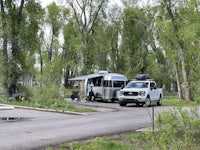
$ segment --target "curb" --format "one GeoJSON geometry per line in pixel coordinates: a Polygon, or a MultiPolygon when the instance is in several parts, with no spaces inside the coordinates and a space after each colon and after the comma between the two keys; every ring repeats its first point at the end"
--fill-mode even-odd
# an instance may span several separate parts
{"type": "Polygon", "coordinates": [[[14,110],[16,108],[24,109],[31,110],[43,111],[47,112],[62,113],[66,114],[79,115],[87,115],[90,113],[83,113],[68,111],[59,110],[49,109],[40,108],[28,107],[24,106],[12,105],[0,104],[0,110],[14,110]]]}
{"type": "Polygon", "coordinates": [[[8,105],[0,104],[0,110],[11,110],[15,109],[15,107],[11,105],[8,105]]]}
{"type": "Polygon", "coordinates": [[[82,113],[69,111],[57,110],[51,109],[39,108],[29,107],[23,106],[19,106],[15,105],[14,107],[16,108],[25,109],[32,110],[43,111],[47,112],[62,113],[66,114],[79,115],[88,115],[88,113],[82,113]]]}

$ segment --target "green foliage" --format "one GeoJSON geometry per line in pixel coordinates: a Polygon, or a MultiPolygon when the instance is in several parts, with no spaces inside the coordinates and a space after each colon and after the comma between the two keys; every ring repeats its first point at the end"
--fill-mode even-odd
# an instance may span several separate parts
{"type": "Polygon", "coordinates": [[[61,79],[63,75],[62,73],[62,69],[64,65],[65,62],[60,59],[60,57],[56,57],[52,62],[53,63],[49,63],[44,67],[43,68],[43,73],[41,81],[45,86],[55,86],[53,85],[59,86],[60,83],[61,85],[61,79]]]}
{"type": "Polygon", "coordinates": [[[158,131],[154,132],[150,132],[147,137],[148,137],[148,139],[152,141],[155,147],[165,150],[170,149],[197,149],[199,148],[199,144],[200,139],[198,135],[200,134],[200,122],[199,117],[197,111],[197,107],[195,107],[191,109],[182,108],[171,110],[172,111],[162,113],[157,116],[157,120],[156,125],[158,131]]]}
{"type": "Polygon", "coordinates": [[[25,80],[25,78],[34,76],[35,74],[34,66],[35,60],[34,56],[35,48],[38,42],[37,35],[39,28],[39,23],[43,15],[43,11],[41,7],[38,3],[33,0],[16,2],[16,0],[12,1],[1,1],[1,13],[2,20],[4,25],[2,26],[4,31],[3,30],[3,35],[1,38],[4,42],[3,51],[3,55],[2,64],[4,65],[2,73],[3,79],[3,85],[6,91],[7,91],[6,95],[11,96],[17,92],[16,85],[19,81],[25,80]]]}
{"type": "Polygon", "coordinates": [[[188,101],[181,99],[180,99],[176,96],[172,97],[174,96],[170,96],[169,99],[166,95],[166,97],[164,97],[162,105],[167,106],[176,106],[180,107],[187,106],[195,106],[200,105],[200,101],[198,100],[192,101],[188,101]]]}
{"type": "Polygon", "coordinates": [[[124,9],[123,18],[123,26],[122,43],[121,47],[124,51],[125,57],[126,66],[125,66],[124,70],[129,78],[132,78],[133,75],[139,73],[145,73],[146,71],[146,65],[148,64],[147,60],[148,56],[147,49],[148,51],[148,43],[147,41],[150,34],[148,34],[148,29],[147,31],[148,24],[147,20],[145,17],[145,13],[142,9],[136,8],[132,8],[128,7],[130,8],[124,9]],[[131,77],[129,76],[132,75],[131,77]]]}
{"type": "Polygon", "coordinates": [[[81,142],[80,143],[74,142],[68,144],[68,146],[70,150],[74,149],[79,150],[89,150],[93,149],[98,150],[131,150],[131,147],[120,142],[108,141],[103,139],[99,137],[95,138],[93,141],[86,143],[88,144],[85,144],[81,142]]]}
{"type": "Polygon", "coordinates": [[[22,92],[20,93],[14,94],[13,97],[6,98],[4,97],[0,97],[0,103],[15,105],[32,107],[37,108],[43,108],[55,110],[59,111],[63,111],[82,112],[95,112],[97,111],[89,108],[78,108],[72,103],[67,103],[64,99],[65,96],[68,97],[71,95],[73,89],[71,90],[66,90],[56,86],[46,87],[42,86],[44,87],[35,87],[28,89],[26,89],[21,88],[21,90],[23,89],[23,94],[22,92]]]}
{"type": "Polygon", "coordinates": [[[48,12],[48,14],[46,22],[51,26],[53,34],[53,36],[57,37],[59,33],[59,31],[61,27],[63,22],[62,23],[61,16],[61,8],[59,6],[58,7],[54,1],[52,4],[51,2],[51,4],[47,6],[48,12]]]}
{"type": "Polygon", "coordinates": [[[61,102],[62,98],[59,92],[59,87],[54,85],[54,86],[52,85],[47,87],[45,86],[44,86],[33,88],[34,92],[33,98],[32,98],[34,103],[42,107],[44,106],[48,106],[48,105],[50,106],[54,104],[54,102],[58,101],[60,100],[61,102]]]}

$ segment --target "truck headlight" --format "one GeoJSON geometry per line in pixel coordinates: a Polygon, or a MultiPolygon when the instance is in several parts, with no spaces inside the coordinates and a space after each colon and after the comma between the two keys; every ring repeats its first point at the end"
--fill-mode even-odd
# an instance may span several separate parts
{"type": "Polygon", "coordinates": [[[123,91],[120,91],[119,94],[120,95],[122,96],[123,95],[123,91]]]}
{"type": "Polygon", "coordinates": [[[145,96],[145,91],[142,91],[138,92],[138,95],[141,96],[145,96]]]}

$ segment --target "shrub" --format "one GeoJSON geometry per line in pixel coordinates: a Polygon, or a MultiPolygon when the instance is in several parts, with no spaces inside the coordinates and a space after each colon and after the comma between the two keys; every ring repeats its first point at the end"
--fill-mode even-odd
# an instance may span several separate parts
{"type": "Polygon", "coordinates": [[[154,145],[160,149],[165,150],[172,149],[176,150],[180,149],[184,150],[185,149],[199,149],[200,147],[199,143],[200,141],[200,137],[198,136],[200,133],[200,122],[197,110],[197,107],[193,107],[192,109],[180,108],[178,108],[165,112],[162,113],[157,116],[156,126],[158,130],[159,131],[148,133],[147,139],[151,139],[154,145]]]}

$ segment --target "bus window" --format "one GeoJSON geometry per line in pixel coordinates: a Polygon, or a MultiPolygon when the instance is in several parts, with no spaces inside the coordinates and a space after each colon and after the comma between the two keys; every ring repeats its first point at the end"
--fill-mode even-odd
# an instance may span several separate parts
{"type": "Polygon", "coordinates": [[[124,81],[113,81],[113,87],[124,87],[124,81]]]}
{"type": "Polygon", "coordinates": [[[94,86],[101,86],[101,82],[102,78],[95,78],[94,82],[94,86]]]}
{"type": "Polygon", "coordinates": [[[108,80],[104,81],[103,82],[103,87],[112,87],[112,81],[106,81],[108,80]]]}

